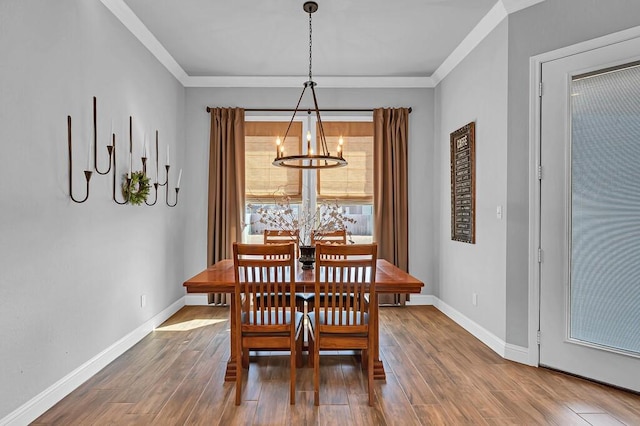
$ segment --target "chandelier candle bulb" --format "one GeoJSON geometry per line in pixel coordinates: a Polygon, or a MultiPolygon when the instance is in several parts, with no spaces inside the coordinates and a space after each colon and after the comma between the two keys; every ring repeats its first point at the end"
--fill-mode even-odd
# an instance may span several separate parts
{"type": "Polygon", "coordinates": [[[180,188],[180,184],[182,175],[182,169],[180,169],[177,183],[176,188],[176,189],[180,188]]]}
{"type": "Polygon", "coordinates": [[[166,162],[167,167],[168,166],[170,165],[169,148],[169,144],[167,144],[166,162]]]}
{"type": "Polygon", "coordinates": [[[276,142],[277,147],[276,148],[276,158],[280,158],[279,157],[281,150],[281,141],[280,137],[277,137],[276,142]]]}

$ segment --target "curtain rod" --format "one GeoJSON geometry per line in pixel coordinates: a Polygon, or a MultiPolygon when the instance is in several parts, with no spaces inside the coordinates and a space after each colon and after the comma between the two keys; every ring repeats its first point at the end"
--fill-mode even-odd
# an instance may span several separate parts
{"type": "MultiPolygon", "coordinates": [[[[246,108],[244,112],[294,112],[294,109],[280,108],[246,108]]],[[[373,112],[373,109],[369,108],[370,109],[318,109],[317,111],[322,112],[373,112]]],[[[306,112],[309,114],[316,111],[316,109],[298,109],[298,112],[306,112]]],[[[207,106],[205,111],[210,112],[212,107],[207,106]]],[[[412,113],[412,107],[409,107],[407,112],[412,113]]]]}

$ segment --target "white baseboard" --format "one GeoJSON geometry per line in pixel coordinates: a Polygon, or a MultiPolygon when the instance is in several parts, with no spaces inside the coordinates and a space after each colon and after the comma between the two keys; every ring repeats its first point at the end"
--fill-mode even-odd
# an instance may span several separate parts
{"type": "Polygon", "coordinates": [[[530,357],[529,348],[511,344],[506,343],[506,345],[504,358],[512,361],[527,365],[536,366],[538,364],[531,364],[530,357]]]}
{"type": "Polygon", "coordinates": [[[62,399],[138,342],[185,305],[184,296],[124,337],[74,370],[7,416],[0,420],[0,426],[22,426],[28,424],[37,418],[62,399]]]}
{"type": "Polygon", "coordinates": [[[503,358],[516,362],[529,365],[529,348],[519,346],[507,343],[498,337],[441,300],[434,296],[434,306],[478,339],[503,358]]]}
{"type": "Polygon", "coordinates": [[[531,362],[532,358],[528,348],[507,343],[447,304],[435,296],[432,295],[412,294],[406,306],[432,305],[442,312],[463,328],[468,331],[475,337],[481,341],[503,358],[526,365],[536,366],[537,364],[531,362]]]}

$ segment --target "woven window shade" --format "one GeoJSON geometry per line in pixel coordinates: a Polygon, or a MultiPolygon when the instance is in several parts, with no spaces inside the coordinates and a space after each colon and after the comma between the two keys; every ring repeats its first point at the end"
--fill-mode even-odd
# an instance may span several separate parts
{"type": "Polygon", "coordinates": [[[371,203],[373,199],[373,122],[323,122],[323,126],[329,151],[335,155],[339,139],[342,135],[344,143],[343,148],[344,157],[349,164],[345,167],[318,171],[318,199],[323,200],[333,199],[340,200],[348,200],[352,202],[371,203]]]}
{"type": "MultiPolygon", "coordinates": [[[[247,201],[260,202],[269,201],[274,196],[288,195],[295,201],[301,199],[301,170],[273,166],[272,162],[276,155],[276,137],[283,138],[289,122],[272,122],[246,121],[245,126],[245,196],[247,201]]],[[[296,155],[301,153],[302,127],[302,122],[294,122],[284,143],[285,155],[296,155]]]]}

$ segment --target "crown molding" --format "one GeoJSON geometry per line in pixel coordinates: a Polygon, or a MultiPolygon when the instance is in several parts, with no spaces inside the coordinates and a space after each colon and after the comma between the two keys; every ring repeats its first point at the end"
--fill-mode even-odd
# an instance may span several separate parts
{"type": "Polygon", "coordinates": [[[507,14],[511,14],[523,9],[527,8],[541,2],[546,0],[500,0],[506,10],[507,14]]]}
{"type": "MultiPolygon", "coordinates": [[[[188,76],[183,82],[184,87],[240,87],[253,88],[260,87],[283,88],[297,88],[302,87],[304,82],[309,78],[304,76],[188,76]]],[[[314,76],[314,80],[321,88],[434,88],[432,77],[403,77],[381,76],[314,76]]]]}
{"type": "MultiPolygon", "coordinates": [[[[319,76],[314,79],[320,86],[330,88],[433,88],[438,84],[494,29],[510,14],[534,5],[545,0],[499,0],[445,60],[431,76],[414,77],[388,76],[319,76]]],[[[184,87],[242,87],[251,88],[260,87],[283,88],[300,87],[307,77],[295,76],[189,76],[170,54],[126,4],[123,0],[100,0],[122,23],[159,61],[184,87]]]]}
{"type": "Polygon", "coordinates": [[[123,0],[100,0],[122,23],[158,60],[176,79],[184,85],[184,81],[188,78],[187,74],[171,55],[126,4],[123,0]]]}
{"type": "Polygon", "coordinates": [[[465,57],[475,49],[486,36],[494,30],[497,26],[507,15],[506,10],[502,2],[498,1],[492,8],[469,33],[447,58],[443,62],[432,75],[435,85],[439,84],[453,69],[460,64],[465,57]]]}
{"type": "Polygon", "coordinates": [[[480,21],[445,60],[432,75],[434,86],[440,83],[455,67],[461,63],[463,59],[477,47],[484,38],[488,35],[510,14],[529,7],[541,2],[545,0],[499,0],[492,8],[480,21]]]}

